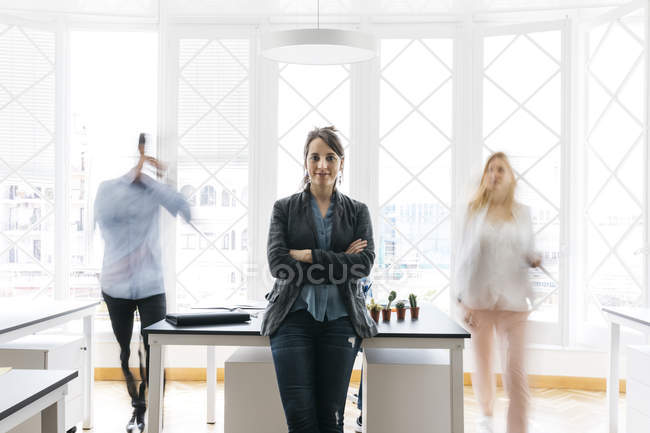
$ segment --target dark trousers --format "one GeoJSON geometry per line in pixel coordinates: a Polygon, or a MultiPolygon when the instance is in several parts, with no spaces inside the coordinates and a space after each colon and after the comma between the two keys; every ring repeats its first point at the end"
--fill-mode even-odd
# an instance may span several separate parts
{"type": "Polygon", "coordinates": [[[130,345],[133,329],[134,317],[136,308],[139,314],[142,329],[165,318],[166,310],[166,302],[165,293],[141,299],[130,299],[114,298],[102,292],[107,307],[114,334],[120,347],[120,355],[121,367],[127,383],[127,389],[132,400],[133,407],[145,410],[146,406],[146,385],[148,381],[149,357],[149,347],[146,335],[141,333],[146,353],[146,365],[142,361],[142,355],[140,352],[140,376],[147,379],[141,381],[139,388],[129,368],[130,345]]]}
{"type": "Polygon", "coordinates": [[[347,316],[331,321],[318,322],[304,309],[289,314],[276,332],[271,336],[270,341],[279,389],[289,430],[289,433],[342,433],[345,406],[350,378],[356,356],[362,340],[357,336],[347,316]]]}

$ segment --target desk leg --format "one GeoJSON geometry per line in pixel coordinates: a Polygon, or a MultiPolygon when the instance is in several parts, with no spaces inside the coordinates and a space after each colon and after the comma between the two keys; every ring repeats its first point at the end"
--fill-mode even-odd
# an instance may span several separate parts
{"type": "Polygon", "coordinates": [[[450,398],[451,408],[451,421],[452,433],[464,433],[464,412],[463,408],[464,402],[463,397],[464,391],[463,368],[463,352],[462,347],[458,346],[454,348],[450,349],[450,374],[451,394],[450,398]]]}
{"type": "Polygon", "coordinates": [[[215,413],[216,407],[216,354],[214,346],[207,346],[207,370],[206,374],[207,386],[207,423],[214,424],[216,417],[215,413]]]}
{"type": "Polygon", "coordinates": [[[610,322],[610,361],[609,376],[607,382],[607,394],[609,406],[609,433],[617,433],[618,429],[618,411],[619,389],[619,366],[620,344],[620,325],[612,322],[610,322]]]}
{"type": "Polygon", "coordinates": [[[83,328],[85,345],[84,362],[84,379],[85,383],[83,384],[84,390],[83,392],[84,396],[83,429],[91,429],[93,425],[94,407],[93,403],[94,385],[94,314],[83,317],[83,328]]]}
{"type": "Polygon", "coordinates": [[[164,369],[162,363],[162,348],[161,344],[150,341],[150,355],[149,378],[148,409],[148,433],[162,433],[163,407],[163,391],[162,386],[164,369]]]}
{"type": "Polygon", "coordinates": [[[41,413],[41,433],[65,433],[65,393],[60,399],[50,406],[44,409],[41,413]]]}

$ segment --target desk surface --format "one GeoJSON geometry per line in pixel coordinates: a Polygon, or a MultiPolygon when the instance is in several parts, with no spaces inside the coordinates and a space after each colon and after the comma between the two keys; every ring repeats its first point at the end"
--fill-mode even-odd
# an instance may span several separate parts
{"type": "Polygon", "coordinates": [[[7,333],[15,330],[59,317],[96,306],[100,304],[99,300],[87,301],[29,301],[13,299],[3,300],[0,303],[0,334],[7,333]]]}
{"type": "Polygon", "coordinates": [[[650,326],[650,308],[620,307],[602,307],[602,310],[607,313],[637,322],[643,325],[650,326]]]}
{"type": "Polygon", "coordinates": [[[7,373],[0,376],[0,407],[0,420],[4,419],[35,401],[69,382],[78,376],[78,372],[70,370],[12,370],[7,373]]]}
{"type": "MultiPolygon", "coordinates": [[[[470,338],[470,334],[444,313],[432,306],[422,306],[418,320],[411,320],[408,312],[405,320],[397,322],[395,313],[393,313],[390,322],[379,321],[378,328],[379,332],[374,338],[388,337],[411,338],[470,338]]],[[[262,312],[248,323],[201,326],[191,326],[177,327],[163,320],[145,328],[144,332],[152,334],[185,334],[222,335],[243,335],[260,336],[262,312]]]]}

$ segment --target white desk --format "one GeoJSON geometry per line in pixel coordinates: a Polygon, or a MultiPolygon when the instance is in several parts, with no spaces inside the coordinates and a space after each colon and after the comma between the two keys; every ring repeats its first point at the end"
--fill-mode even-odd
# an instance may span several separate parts
{"type": "Polygon", "coordinates": [[[620,347],[620,326],[627,326],[650,335],[650,309],[644,308],[614,307],[603,307],[602,310],[609,322],[610,330],[610,365],[607,383],[607,395],[609,407],[609,433],[618,433],[618,409],[619,387],[619,369],[620,347]]]}
{"type": "Polygon", "coordinates": [[[93,425],[93,396],[94,380],[93,359],[94,355],[93,332],[94,311],[100,301],[31,301],[27,302],[10,298],[0,301],[0,344],[9,341],[47,329],[65,324],[69,321],[82,318],[85,343],[84,362],[84,414],[83,429],[90,429],[93,425]]]}
{"type": "Polygon", "coordinates": [[[36,414],[41,413],[41,424],[43,433],[65,433],[65,396],[69,382],[78,376],[77,371],[39,370],[13,370],[0,376],[0,387],[3,391],[0,395],[0,432],[5,432],[17,426],[36,414]]]}
{"type": "MultiPolygon", "coordinates": [[[[470,338],[470,334],[435,307],[423,306],[420,312],[420,319],[412,322],[407,314],[407,320],[398,322],[394,316],[390,323],[379,322],[379,333],[375,338],[363,340],[363,347],[382,348],[427,348],[448,349],[450,353],[451,406],[452,414],[452,433],[464,433],[463,408],[463,368],[462,353],[464,346],[464,339],[470,338]]],[[[193,327],[176,327],[163,320],[145,328],[150,346],[150,358],[148,408],[148,433],[158,433],[162,431],[163,402],[162,387],[163,374],[162,357],[162,346],[167,345],[232,346],[269,346],[269,338],[260,336],[261,313],[258,318],[252,318],[251,323],[193,327]]],[[[214,358],[208,367],[208,394],[213,393],[216,385],[214,358]]],[[[207,350],[209,358],[211,350],[207,350]]]]}

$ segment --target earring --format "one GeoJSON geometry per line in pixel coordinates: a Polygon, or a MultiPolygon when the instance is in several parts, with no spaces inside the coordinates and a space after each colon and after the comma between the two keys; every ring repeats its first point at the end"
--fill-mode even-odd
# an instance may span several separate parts
{"type": "Polygon", "coordinates": [[[342,172],[339,172],[338,177],[338,184],[340,185],[342,182],[342,172]]]}
{"type": "Polygon", "coordinates": [[[311,178],[310,178],[308,170],[305,170],[305,178],[307,179],[306,182],[307,183],[311,183],[311,178]]]}

